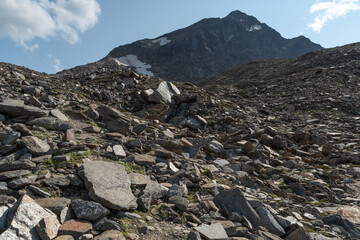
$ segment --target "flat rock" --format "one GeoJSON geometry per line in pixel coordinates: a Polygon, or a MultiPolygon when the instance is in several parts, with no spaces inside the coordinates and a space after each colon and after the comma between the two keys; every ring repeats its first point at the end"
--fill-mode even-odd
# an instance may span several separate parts
{"type": "Polygon", "coordinates": [[[50,146],[44,141],[34,136],[24,136],[26,137],[22,137],[23,142],[24,142],[27,149],[33,154],[40,155],[45,153],[49,151],[50,150],[50,146]]]}
{"type": "Polygon", "coordinates": [[[134,157],[134,162],[139,165],[151,165],[155,164],[156,160],[155,157],[147,154],[135,154],[134,157]]]}
{"type": "Polygon", "coordinates": [[[45,117],[49,116],[49,111],[40,109],[40,108],[35,107],[26,105],[23,104],[25,103],[21,100],[9,99],[5,99],[4,101],[0,103],[0,113],[13,117],[29,116],[40,117],[45,117]]]}
{"type": "Polygon", "coordinates": [[[131,186],[134,187],[143,187],[147,185],[148,183],[152,182],[152,181],[149,176],[137,173],[131,173],[130,176],[131,182],[131,186]]]}
{"type": "Polygon", "coordinates": [[[95,239],[92,240],[122,240],[126,240],[126,239],[123,235],[121,231],[115,230],[108,230],[93,238],[95,239]]]}
{"type": "Polygon", "coordinates": [[[9,210],[10,209],[6,206],[0,206],[0,232],[2,232],[6,230],[7,226],[7,217],[9,210]]]}
{"type": "Polygon", "coordinates": [[[226,208],[226,212],[230,213],[234,212],[244,216],[249,220],[254,227],[259,226],[261,223],[259,216],[246,199],[240,189],[236,188],[232,190],[226,190],[222,192],[221,192],[215,196],[214,201],[220,208],[226,208]]]}
{"type": "Polygon", "coordinates": [[[68,122],[69,121],[68,117],[64,114],[58,109],[54,109],[50,111],[51,115],[57,118],[62,121],[68,122]]]}
{"type": "Polygon", "coordinates": [[[40,117],[42,118],[37,118],[33,120],[28,122],[28,125],[35,125],[43,127],[49,130],[61,131],[65,131],[72,128],[71,124],[69,122],[63,121],[57,118],[53,117],[40,117]]]}
{"type": "Polygon", "coordinates": [[[216,224],[201,226],[193,228],[200,233],[200,235],[206,239],[210,240],[223,239],[227,239],[228,237],[227,233],[226,232],[221,223],[214,223],[216,224]]]}
{"type": "Polygon", "coordinates": [[[52,212],[48,210],[43,208],[27,195],[23,195],[18,201],[11,210],[8,212],[9,228],[0,235],[0,239],[15,240],[26,240],[30,239],[32,240],[36,240],[40,239],[36,233],[35,227],[43,218],[50,217],[56,217],[52,212]]]}
{"type": "Polygon", "coordinates": [[[58,220],[56,216],[51,216],[49,217],[43,218],[36,226],[36,231],[42,240],[49,240],[53,239],[57,236],[58,232],[59,229],[61,225],[58,220]]]}
{"type": "Polygon", "coordinates": [[[16,178],[27,175],[31,173],[29,170],[17,170],[13,171],[8,171],[0,173],[0,181],[8,180],[9,179],[16,178]]]}
{"type": "Polygon", "coordinates": [[[22,169],[31,169],[36,167],[36,164],[30,160],[28,159],[22,159],[16,160],[12,158],[8,157],[4,157],[6,158],[0,159],[0,172],[3,171],[19,170],[22,169]]]}
{"type": "Polygon", "coordinates": [[[77,239],[82,235],[88,233],[92,230],[92,226],[91,222],[85,221],[83,220],[73,219],[63,223],[58,232],[59,235],[69,235],[77,239]]]}
{"type": "Polygon", "coordinates": [[[94,230],[99,231],[115,230],[124,231],[124,230],[121,225],[117,222],[109,219],[105,217],[104,217],[93,224],[94,230]]]}
{"type": "Polygon", "coordinates": [[[260,218],[262,226],[263,226],[270,231],[268,232],[270,232],[279,236],[281,236],[285,235],[285,231],[281,226],[275,219],[270,212],[270,211],[263,207],[261,207],[255,209],[260,218]]]}
{"type": "Polygon", "coordinates": [[[63,209],[69,206],[71,201],[70,199],[64,198],[44,198],[40,199],[36,199],[36,202],[41,206],[50,210],[56,214],[59,215],[63,209]]]}
{"type": "Polygon", "coordinates": [[[125,169],[125,167],[119,164],[106,162],[95,161],[91,162],[85,162],[83,166],[84,166],[84,177],[86,187],[89,191],[89,195],[93,200],[98,202],[102,204],[107,207],[117,210],[127,210],[136,209],[137,207],[136,199],[131,190],[131,182],[130,178],[125,169]]]}
{"type": "Polygon", "coordinates": [[[37,175],[30,175],[32,176],[18,178],[13,180],[8,183],[8,186],[13,189],[16,189],[24,187],[32,184],[35,183],[36,179],[37,179],[37,175]]]}
{"type": "Polygon", "coordinates": [[[76,199],[71,201],[71,206],[74,212],[78,219],[88,220],[91,221],[95,221],[105,216],[111,212],[100,204],[92,201],[87,201],[79,199],[76,199]]]}

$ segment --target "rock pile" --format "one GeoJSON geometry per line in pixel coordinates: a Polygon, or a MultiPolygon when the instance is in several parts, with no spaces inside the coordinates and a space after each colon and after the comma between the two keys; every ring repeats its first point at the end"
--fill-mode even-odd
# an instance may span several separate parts
{"type": "Polygon", "coordinates": [[[293,108],[277,110],[262,106],[263,95],[257,98],[243,96],[243,102],[220,90],[218,95],[189,83],[171,83],[155,78],[148,78],[127,70],[103,70],[67,75],[46,75],[13,65],[1,63],[0,68],[0,204],[0,239],[189,239],[193,240],[206,239],[288,239],[360,239],[358,227],[360,223],[360,182],[359,117],[340,111],[324,113],[317,110],[299,112],[295,117],[293,108]]]}

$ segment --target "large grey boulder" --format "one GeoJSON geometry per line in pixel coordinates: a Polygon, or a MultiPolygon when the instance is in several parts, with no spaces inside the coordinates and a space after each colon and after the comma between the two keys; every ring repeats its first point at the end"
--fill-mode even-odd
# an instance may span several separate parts
{"type": "Polygon", "coordinates": [[[71,124],[69,122],[60,120],[60,119],[53,117],[40,117],[42,118],[37,118],[33,120],[28,122],[28,125],[35,125],[43,127],[49,130],[61,131],[65,131],[72,128],[71,124]]]}
{"type": "Polygon", "coordinates": [[[179,89],[173,84],[170,82],[169,82],[164,81],[159,84],[157,89],[150,95],[148,99],[150,102],[159,103],[171,104],[172,102],[172,96],[180,93],[179,89]]]}
{"type": "Polygon", "coordinates": [[[48,217],[53,217],[57,218],[55,214],[48,210],[43,208],[27,195],[20,198],[14,206],[14,207],[9,210],[7,219],[9,220],[9,224],[7,230],[0,234],[0,239],[15,240],[26,240],[30,239],[32,240],[36,240],[40,239],[36,232],[35,227],[42,219],[48,217]]]}
{"type": "Polygon", "coordinates": [[[98,202],[109,208],[117,210],[125,210],[136,209],[137,207],[136,199],[131,190],[131,181],[129,176],[126,171],[124,166],[116,163],[103,162],[99,161],[94,161],[90,162],[84,162],[84,178],[86,187],[89,191],[89,195],[93,200],[98,202]]]}
{"type": "Polygon", "coordinates": [[[45,117],[49,116],[49,111],[40,109],[40,108],[35,107],[26,105],[23,104],[25,103],[21,100],[11,99],[5,99],[4,101],[0,103],[0,113],[13,117],[28,116],[41,117],[45,117]]]}
{"type": "Polygon", "coordinates": [[[259,216],[249,203],[245,198],[242,192],[239,188],[236,188],[232,190],[226,190],[221,192],[215,196],[214,201],[219,207],[225,211],[230,214],[230,213],[234,212],[244,216],[249,220],[254,227],[260,226],[261,222],[259,216]]]}

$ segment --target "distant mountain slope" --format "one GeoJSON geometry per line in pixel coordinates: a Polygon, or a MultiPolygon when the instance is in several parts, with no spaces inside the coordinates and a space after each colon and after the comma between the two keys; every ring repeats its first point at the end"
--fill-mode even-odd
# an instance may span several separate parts
{"type": "MultiPolygon", "coordinates": [[[[138,41],[131,44],[118,47],[111,51],[106,58],[115,58],[123,62],[136,55],[139,61],[145,64],[151,65],[151,67],[140,68],[140,73],[150,72],[166,79],[180,81],[194,81],[217,74],[231,67],[254,60],[274,58],[288,58],[298,56],[311,51],[321,49],[321,46],[313,43],[308,39],[304,37],[299,37],[291,39],[285,39],[277,32],[265,24],[259,22],[256,18],[247,15],[239,11],[234,11],[224,18],[214,18],[204,19],[186,28],[175,31],[164,35],[154,40],[147,39],[138,41]]],[[[133,61],[136,63],[141,66],[140,62],[133,61]]]]}
{"type": "MultiPolygon", "coordinates": [[[[299,56],[310,51],[321,49],[321,46],[312,42],[308,39],[302,36],[291,39],[285,39],[276,31],[265,24],[260,22],[255,18],[239,11],[234,11],[224,18],[214,18],[204,19],[190,26],[161,36],[155,39],[146,39],[118,47],[114,49],[102,60],[96,63],[104,66],[103,61],[118,63],[120,62],[133,67],[138,73],[161,77],[168,80],[181,81],[195,81],[219,74],[225,70],[230,68],[247,62],[261,59],[280,58],[287,58],[299,56]]],[[[109,64],[113,67],[117,67],[116,64],[109,64]]]]}

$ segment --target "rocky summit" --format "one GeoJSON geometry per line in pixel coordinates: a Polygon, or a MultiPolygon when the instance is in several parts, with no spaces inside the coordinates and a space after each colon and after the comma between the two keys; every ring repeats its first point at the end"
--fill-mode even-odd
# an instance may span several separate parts
{"type": "Polygon", "coordinates": [[[0,239],[83,240],[91,239],[152,240],[188,239],[193,240],[210,239],[255,240],[325,240],[360,239],[360,116],[359,96],[360,88],[359,53],[360,43],[331,49],[325,49],[287,60],[264,60],[245,64],[229,70],[218,76],[200,82],[201,87],[188,83],[172,83],[160,78],[141,75],[130,69],[98,69],[49,75],[6,63],[0,63],[0,239]]]}
{"type": "Polygon", "coordinates": [[[103,68],[120,69],[125,66],[132,67],[137,73],[152,76],[160,77],[167,80],[185,82],[192,82],[219,74],[224,71],[232,67],[248,62],[262,59],[289,58],[299,56],[308,52],[318,50],[322,48],[321,46],[312,42],[303,36],[290,39],[283,38],[277,31],[253,17],[239,11],[234,11],[224,18],[212,18],[204,19],[188,27],[165,34],[154,39],[148,39],[140,40],[130,44],[120,46],[114,49],[103,59],[97,62],[67,70],[65,72],[89,71],[89,69],[103,68]]]}

